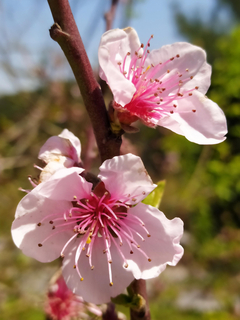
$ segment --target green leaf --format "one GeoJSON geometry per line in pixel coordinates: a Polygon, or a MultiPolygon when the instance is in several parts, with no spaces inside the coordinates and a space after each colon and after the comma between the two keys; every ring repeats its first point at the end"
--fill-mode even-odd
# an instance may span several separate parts
{"type": "Polygon", "coordinates": [[[142,201],[144,204],[150,205],[154,207],[159,208],[163,194],[166,182],[167,181],[163,180],[157,183],[157,187],[142,201]]]}

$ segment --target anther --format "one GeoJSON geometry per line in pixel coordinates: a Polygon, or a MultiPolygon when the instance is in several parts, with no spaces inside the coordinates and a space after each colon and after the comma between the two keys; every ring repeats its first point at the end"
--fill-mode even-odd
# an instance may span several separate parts
{"type": "Polygon", "coordinates": [[[127,55],[130,56],[130,52],[128,52],[127,55]]]}
{"type": "Polygon", "coordinates": [[[140,248],[140,245],[137,245],[137,248],[140,248]]]}
{"type": "Polygon", "coordinates": [[[174,59],[174,57],[170,58],[171,61],[175,60],[174,59]]]}
{"type": "Polygon", "coordinates": [[[124,267],[127,268],[128,268],[128,264],[125,264],[124,267]]]}
{"type": "Polygon", "coordinates": [[[144,191],[141,193],[144,195],[147,193],[144,191]]]}
{"type": "Polygon", "coordinates": [[[138,52],[136,51],[135,50],[135,55],[138,56],[138,52]]]}
{"type": "Polygon", "coordinates": [[[37,225],[37,226],[41,226],[41,222],[40,221],[37,225]]]}
{"type": "Polygon", "coordinates": [[[151,235],[149,234],[147,234],[147,237],[151,237],[151,235]]]}
{"type": "Polygon", "coordinates": [[[189,96],[192,96],[192,93],[189,93],[189,96]]]}
{"type": "Polygon", "coordinates": [[[122,63],[120,62],[116,63],[120,66],[122,63]]]}
{"type": "Polygon", "coordinates": [[[181,56],[178,54],[175,56],[178,58],[181,56]]]}
{"type": "Polygon", "coordinates": [[[80,281],[83,281],[85,279],[82,277],[81,276],[80,281]]]}
{"type": "Polygon", "coordinates": [[[90,255],[88,254],[86,254],[86,257],[90,257],[90,255]]]}
{"type": "Polygon", "coordinates": [[[190,70],[188,68],[184,71],[188,72],[190,70]]]}
{"type": "Polygon", "coordinates": [[[150,52],[150,50],[147,50],[148,55],[150,52]]]}
{"type": "Polygon", "coordinates": [[[152,38],[155,36],[152,34],[151,37],[152,38]]]}
{"type": "Polygon", "coordinates": [[[84,248],[83,246],[82,251],[85,251],[85,247],[84,248]]]}
{"type": "Polygon", "coordinates": [[[177,75],[180,77],[182,77],[182,74],[177,75]]]}
{"type": "Polygon", "coordinates": [[[193,110],[191,111],[195,113],[196,111],[197,110],[193,110]]]}
{"type": "Polygon", "coordinates": [[[49,221],[50,224],[54,224],[53,223],[52,219],[51,221],[49,221]]]}
{"type": "Polygon", "coordinates": [[[195,88],[196,90],[200,88],[198,87],[197,85],[195,88]]]}
{"type": "Polygon", "coordinates": [[[130,254],[133,254],[133,251],[131,249],[130,254]]]}
{"type": "Polygon", "coordinates": [[[74,265],[73,268],[76,269],[76,265],[74,265]]]}
{"type": "Polygon", "coordinates": [[[62,259],[63,257],[64,259],[64,254],[63,253],[60,255],[62,259]]]}
{"type": "Polygon", "coordinates": [[[156,93],[154,93],[154,96],[157,97],[159,95],[156,93]]]}
{"type": "Polygon", "coordinates": [[[108,264],[112,264],[112,260],[107,261],[110,263],[108,264]]]}
{"type": "Polygon", "coordinates": [[[105,194],[103,195],[108,195],[108,191],[107,191],[103,193],[105,194]]]}
{"type": "Polygon", "coordinates": [[[94,266],[91,266],[91,270],[95,269],[94,268],[94,266]]]}
{"type": "Polygon", "coordinates": [[[193,79],[193,76],[190,76],[190,79],[193,79]]]}
{"type": "Polygon", "coordinates": [[[73,196],[73,199],[76,200],[77,198],[77,196],[73,196]]]}
{"type": "Polygon", "coordinates": [[[144,44],[142,42],[141,47],[142,48],[144,48],[144,44]]]}
{"type": "Polygon", "coordinates": [[[113,286],[113,282],[109,282],[111,283],[108,285],[113,286]]]}
{"type": "Polygon", "coordinates": [[[38,247],[42,247],[42,244],[40,243],[39,242],[38,247]]]}
{"type": "Polygon", "coordinates": [[[174,113],[171,109],[170,113],[173,114],[174,113]]]}
{"type": "Polygon", "coordinates": [[[149,257],[148,260],[150,263],[152,261],[149,257]]]}
{"type": "Polygon", "coordinates": [[[121,246],[124,244],[121,242],[118,244],[121,246]]]}
{"type": "Polygon", "coordinates": [[[170,73],[170,70],[168,68],[167,73],[170,73]]]}
{"type": "Polygon", "coordinates": [[[53,226],[52,229],[53,230],[57,227],[53,226]]]}
{"type": "Polygon", "coordinates": [[[125,75],[128,73],[125,71],[122,73],[125,75]]]}
{"type": "Polygon", "coordinates": [[[176,108],[178,106],[176,104],[172,104],[174,105],[172,106],[176,108]]]}

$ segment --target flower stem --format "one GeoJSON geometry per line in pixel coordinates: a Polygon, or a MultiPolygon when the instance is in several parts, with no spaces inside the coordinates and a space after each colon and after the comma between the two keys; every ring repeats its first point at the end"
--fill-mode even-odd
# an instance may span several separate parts
{"type": "Polygon", "coordinates": [[[96,80],[81,38],[72,13],[68,0],[47,0],[55,23],[53,25],[50,30],[50,37],[60,45],[72,69],[79,87],[88,113],[91,120],[98,147],[101,159],[103,161],[112,157],[120,154],[121,136],[116,134],[112,133],[102,93],[96,80]]]}
{"type": "Polygon", "coordinates": [[[151,317],[148,302],[146,287],[146,281],[142,279],[136,280],[136,279],[131,283],[130,288],[132,291],[132,293],[138,294],[142,296],[144,298],[145,302],[145,303],[139,310],[135,310],[131,309],[130,312],[131,316],[131,320],[151,320],[151,317]]]}

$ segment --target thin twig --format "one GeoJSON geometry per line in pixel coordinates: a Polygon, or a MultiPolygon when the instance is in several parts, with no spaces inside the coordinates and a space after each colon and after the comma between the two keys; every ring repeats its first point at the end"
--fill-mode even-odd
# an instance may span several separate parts
{"type": "Polygon", "coordinates": [[[105,16],[104,17],[106,21],[106,31],[110,30],[111,29],[112,29],[113,22],[115,17],[116,9],[118,4],[118,0],[112,0],[111,5],[111,7],[109,11],[105,13],[105,16]]]}
{"type": "Polygon", "coordinates": [[[50,35],[61,47],[72,69],[81,92],[83,100],[92,123],[101,159],[103,161],[112,157],[120,154],[121,138],[120,136],[112,133],[102,93],[95,78],[87,55],[73,16],[68,0],[48,0],[49,5],[55,22],[50,30],[50,35]]]}

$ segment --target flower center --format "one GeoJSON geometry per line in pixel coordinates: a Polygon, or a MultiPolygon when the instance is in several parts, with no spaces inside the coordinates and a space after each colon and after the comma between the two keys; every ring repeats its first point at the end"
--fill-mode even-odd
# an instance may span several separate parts
{"type": "Polygon", "coordinates": [[[142,220],[129,212],[130,207],[127,203],[133,198],[127,195],[122,203],[110,195],[106,190],[102,196],[97,196],[93,191],[90,195],[88,199],[83,199],[79,200],[74,195],[73,202],[73,207],[62,214],[48,215],[38,223],[39,227],[43,226],[46,220],[52,225],[52,233],[37,246],[42,247],[47,240],[58,233],[72,230],[73,234],[61,250],[60,255],[64,259],[64,253],[68,245],[75,239],[79,240],[75,255],[75,263],[74,267],[77,271],[81,281],[84,279],[80,272],[78,264],[82,252],[86,251],[86,256],[89,260],[89,265],[92,271],[94,268],[92,263],[93,249],[96,237],[101,237],[105,245],[103,252],[106,256],[108,263],[108,267],[110,286],[113,285],[111,268],[112,260],[111,250],[114,246],[122,258],[124,263],[124,268],[128,267],[127,261],[121,248],[124,244],[128,246],[131,254],[133,254],[135,249],[139,250],[150,262],[151,260],[141,248],[138,241],[145,241],[144,236],[139,231],[139,226],[144,234],[151,237],[142,220]]]}
{"type": "MultiPolygon", "coordinates": [[[[128,111],[138,117],[148,126],[155,127],[160,119],[164,116],[177,112],[177,101],[186,98],[186,96],[192,96],[192,92],[199,87],[195,87],[189,90],[180,88],[184,85],[183,84],[191,80],[194,76],[189,76],[189,69],[187,68],[180,72],[178,68],[174,67],[173,59],[180,59],[179,53],[165,61],[160,62],[156,65],[149,65],[145,62],[150,52],[148,48],[150,45],[150,41],[153,37],[152,35],[145,46],[142,44],[132,57],[130,52],[127,53],[123,61],[118,63],[120,71],[125,77],[135,85],[136,91],[133,96],[131,101],[123,107],[115,103],[115,108],[121,112],[128,111]]],[[[192,112],[196,112],[195,108],[192,112]]]]}

